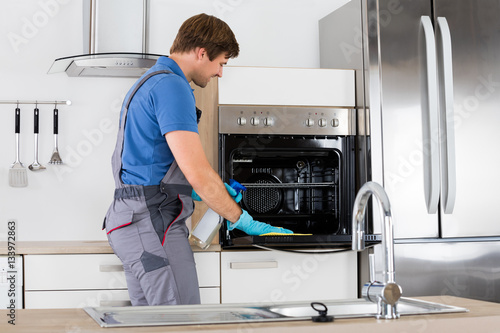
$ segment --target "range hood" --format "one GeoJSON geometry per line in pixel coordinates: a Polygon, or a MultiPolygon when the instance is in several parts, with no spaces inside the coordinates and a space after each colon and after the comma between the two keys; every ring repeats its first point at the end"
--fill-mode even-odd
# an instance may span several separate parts
{"type": "Polygon", "coordinates": [[[149,8],[147,0],[83,0],[83,54],[59,58],[55,60],[48,72],[49,74],[63,72],[72,77],[139,77],[155,64],[161,54],[147,54],[149,8]]]}

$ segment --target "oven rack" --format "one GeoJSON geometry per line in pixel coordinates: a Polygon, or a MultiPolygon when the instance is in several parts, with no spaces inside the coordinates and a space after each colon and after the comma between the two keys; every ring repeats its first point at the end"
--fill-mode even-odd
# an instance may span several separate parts
{"type": "Polygon", "coordinates": [[[264,187],[279,188],[307,188],[328,187],[332,187],[337,185],[336,183],[332,182],[320,182],[316,183],[242,183],[240,184],[248,188],[260,188],[264,187]]]}

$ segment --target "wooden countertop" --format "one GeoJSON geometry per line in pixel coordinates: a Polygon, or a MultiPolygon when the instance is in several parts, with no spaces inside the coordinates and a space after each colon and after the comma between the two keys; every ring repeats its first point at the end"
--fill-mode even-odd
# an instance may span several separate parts
{"type": "MultiPolygon", "coordinates": [[[[15,254],[19,255],[36,254],[112,254],[113,252],[107,241],[20,241],[15,243],[15,254]]],[[[203,250],[193,244],[191,249],[195,252],[201,252],[203,251],[208,252],[219,251],[221,250],[220,245],[211,245],[208,249],[203,250]]],[[[0,241],[0,255],[8,255],[8,245],[6,241],[0,241]]]]}
{"type": "Polygon", "coordinates": [[[353,333],[368,333],[437,332],[441,333],[450,332],[477,332],[486,333],[499,331],[500,323],[500,303],[494,303],[447,296],[435,296],[431,297],[418,297],[424,300],[467,308],[471,311],[467,313],[458,313],[406,316],[396,320],[378,320],[374,318],[352,319],[338,319],[331,323],[314,323],[310,321],[300,321],[282,322],[205,325],[146,327],[112,328],[101,328],[83,309],[49,309],[15,310],[15,326],[8,324],[8,310],[0,310],[0,332],[35,332],[39,333],[72,332],[109,332],[113,333],[144,332],[233,332],[242,331],[255,333],[266,332],[307,333],[331,331],[338,333],[346,332],[353,333]]]}

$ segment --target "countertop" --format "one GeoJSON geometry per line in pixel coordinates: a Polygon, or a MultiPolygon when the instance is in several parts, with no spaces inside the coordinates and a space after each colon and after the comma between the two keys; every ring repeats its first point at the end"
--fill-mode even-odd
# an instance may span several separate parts
{"type": "MultiPolygon", "coordinates": [[[[15,254],[19,255],[36,254],[112,254],[113,252],[107,241],[19,241],[14,243],[15,254]]],[[[208,249],[203,250],[194,245],[190,245],[194,252],[207,252],[220,251],[221,249],[220,245],[210,245],[208,249]]],[[[0,241],[0,255],[8,255],[8,243],[5,241],[0,241]]]]}
{"type": "Polygon", "coordinates": [[[0,332],[35,332],[39,333],[74,332],[107,332],[111,333],[146,332],[250,332],[255,333],[264,332],[309,333],[329,331],[339,333],[343,332],[356,333],[374,333],[433,332],[443,333],[448,332],[499,332],[500,326],[500,303],[494,303],[467,299],[449,296],[418,297],[428,301],[468,308],[469,313],[462,313],[404,316],[396,320],[378,320],[374,318],[350,319],[339,319],[330,323],[314,323],[310,321],[299,321],[281,322],[204,325],[118,328],[101,328],[83,309],[45,309],[15,310],[15,326],[8,324],[8,310],[0,310],[0,332]]]}

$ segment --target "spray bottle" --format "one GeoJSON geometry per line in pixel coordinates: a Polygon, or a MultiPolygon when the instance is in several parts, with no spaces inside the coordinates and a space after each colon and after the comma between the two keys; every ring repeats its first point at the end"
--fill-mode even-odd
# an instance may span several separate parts
{"type": "MultiPolygon", "coordinates": [[[[223,218],[214,211],[209,208],[208,209],[194,229],[192,231],[189,238],[194,244],[203,249],[207,249],[210,245],[215,236],[218,232],[220,228],[223,218]]],[[[240,194],[247,189],[242,185],[233,179],[230,179],[229,185],[238,193],[240,194]]],[[[241,199],[241,195],[236,196],[236,202],[239,202],[241,199]]]]}

